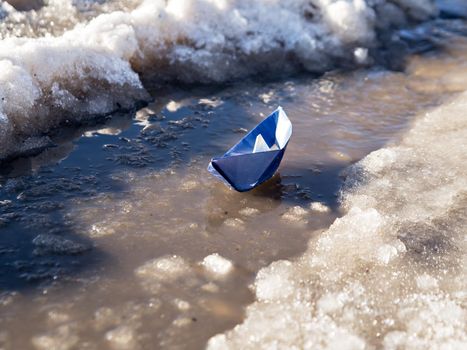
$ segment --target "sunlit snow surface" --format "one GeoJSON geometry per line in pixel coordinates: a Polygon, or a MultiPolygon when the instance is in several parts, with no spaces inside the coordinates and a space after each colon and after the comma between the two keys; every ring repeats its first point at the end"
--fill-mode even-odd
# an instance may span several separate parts
{"type": "MultiPolygon", "coordinates": [[[[29,137],[40,135],[64,123],[80,123],[122,108],[131,108],[134,103],[148,98],[140,79],[159,82],[166,80],[189,82],[220,82],[259,73],[284,73],[299,69],[322,73],[334,67],[372,63],[367,50],[378,45],[377,34],[418,21],[422,21],[438,13],[431,0],[372,1],[358,0],[273,1],[219,0],[145,0],[107,1],[67,0],[31,1],[11,0],[20,9],[33,9],[29,11],[19,11],[3,0],[0,5],[0,158],[27,152],[28,146],[20,144],[29,137]]],[[[40,147],[39,143],[28,147],[40,147]]]]}
{"type": "Polygon", "coordinates": [[[414,125],[398,146],[384,148],[372,153],[346,171],[347,175],[342,194],[342,204],[347,213],[309,242],[308,250],[300,258],[290,261],[277,261],[259,272],[254,284],[257,301],[248,308],[246,320],[232,331],[211,338],[208,349],[250,349],[291,348],[322,349],[363,349],[373,347],[391,349],[464,349],[467,345],[466,321],[467,263],[466,229],[467,225],[467,114],[467,92],[452,101],[417,119],[414,125]]]}

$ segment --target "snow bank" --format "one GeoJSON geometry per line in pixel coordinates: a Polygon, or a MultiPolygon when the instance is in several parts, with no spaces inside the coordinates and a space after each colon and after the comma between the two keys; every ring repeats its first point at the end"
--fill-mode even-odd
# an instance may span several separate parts
{"type": "Polygon", "coordinates": [[[262,72],[285,72],[298,69],[321,72],[341,64],[366,61],[367,49],[376,44],[376,32],[407,24],[410,20],[423,20],[437,13],[431,0],[320,0],[304,1],[262,0],[253,2],[245,0],[132,0],[92,2],[83,0],[49,0],[44,7],[29,11],[18,11],[6,2],[0,4],[0,159],[24,151],[23,141],[29,137],[41,135],[66,122],[80,122],[132,104],[147,97],[139,77],[158,81],[171,80],[190,82],[220,82],[262,72]]]}
{"type": "Polygon", "coordinates": [[[467,248],[465,234],[467,223],[467,165],[465,158],[467,147],[467,92],[455,100],[419,118],[399,146],[381,149],[371,154],[348,170],[342,198],[346,214],[335,221],[327,231],[315,235],[303,256],[293,261],[278,261],[259,271],[254,285],[257,301],[248,308],[246,320],[231,331],[210,338],[208,349],[364,349],[373,348],[396,349],[463,349],[467,347],[467,313],[465,307],[467,284],[467,248]]]}

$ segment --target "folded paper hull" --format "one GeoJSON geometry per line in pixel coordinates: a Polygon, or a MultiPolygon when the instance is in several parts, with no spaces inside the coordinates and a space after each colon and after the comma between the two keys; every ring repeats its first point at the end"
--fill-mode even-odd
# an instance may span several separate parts
{"type": "Polygon", "coordinates": [[[221,157],[216,157],[211,160],[208,169],[212,174],[231,187],[240,192],[248,191],[271,178],[277,170],[283,157],[292,132],[292,126],[290,121],[280,106],[278,109],[265,119],[252,130],[234,146],[221,157]]]}
{"type": "Polygon", "coordinates": [[[285,147],[284,149],[275,151],[241,155],[230,157],[213,159],[211,163],[215,170],[237,191],[242,192],[250,190],[272,177],[279,166],[285,151],[285,147]]]}

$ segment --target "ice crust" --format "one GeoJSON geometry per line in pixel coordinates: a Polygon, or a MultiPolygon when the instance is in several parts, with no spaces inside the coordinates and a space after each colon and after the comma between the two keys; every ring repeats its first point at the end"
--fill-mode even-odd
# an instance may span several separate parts
{"type": "Polygon", "coordinates": [[[20,147],[25,138],[41,135],[66,122],[81,122],[123,107],[130,107],[135,101],[147,98],[141,80],[172,80],[188,82],[220,82],[266,71],[280,72],[298,69],[321,72],[340,64],[365,61],[361,55],[376,44],[376,33],[406,24],[413,20],[424,20],[438,12],[430,0],[329,0],[295,1],[262,0],[253,2],[244,0],[133,0],[92,2],[83,0],[48,0],[43,7],[28,11],[19,11],[5,1],[0,4],[0,104],[0,159],[26,151],[20,147]]]}
{"type": "Polygon", "coordinates": [[[314,234],[305,253],[294,261],[278,261],[259,271],[254,284],[257,299],[247,310],[246,320],[232,330],[209,339],[208,349],[365,349],[378,348],[389,349],[463,349],[467,348],[467,311],[465,307],[467,282],[465,228],[467,224],[467,166],[465,162],[467,147],[467,92],[454,100],[418,118],[413,127],[398,145],[375,151],[347,170],[345,184],[341,198],[346,214],[334,222],[328,230],[314,234]]]}

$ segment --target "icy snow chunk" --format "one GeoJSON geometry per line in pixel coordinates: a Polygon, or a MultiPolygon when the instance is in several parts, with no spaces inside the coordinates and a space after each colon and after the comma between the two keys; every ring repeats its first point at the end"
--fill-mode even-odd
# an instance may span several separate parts
{"type": "Polygon", "coordinates": [[[224,277],[230,273],[233,269],[233,265],[231,261],[223,257],[216,253],[207,256],[203,259],[202,264],[206,271],[214,276],[219,277],[224,277]]]}

